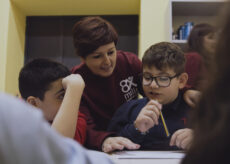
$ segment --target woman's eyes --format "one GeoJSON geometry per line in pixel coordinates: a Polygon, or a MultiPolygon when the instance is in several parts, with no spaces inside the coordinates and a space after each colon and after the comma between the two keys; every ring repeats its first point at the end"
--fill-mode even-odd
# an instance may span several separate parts
{"type": "MultiPolygon", "coordinates": [[[[97,55],[93,56],[94,59],[98,59],[102,57],[104,55],[97,55]]],[[[109,55],[107,56],[112,56],[114,53],[114,51],[111,51],[107,53],[109,55]]]]}
{"type": "MultiPolygon", "coordinates": [[[[93,56],[94,59],[98,59],[102,57],[103,55],[104,54],[100,54],[93,56]]],[[[111,51],[107,52],[107,55],[112,56],[114,53],[114,51],[111,51]]]]}
{"type": "Polygon", "coordinates": [[[97,55],[92,57],[95,59],[97,59],[101,57],[101,55],[97,55]]]}

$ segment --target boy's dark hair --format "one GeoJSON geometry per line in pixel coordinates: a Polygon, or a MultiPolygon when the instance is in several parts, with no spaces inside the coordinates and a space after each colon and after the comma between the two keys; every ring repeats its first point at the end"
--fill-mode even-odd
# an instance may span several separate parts
{"type": "Polygon", "coordinates": [[[85,17],[79,21],[74,25],[73,30],[73,40],[75,49],[78,56],[85,58],[91,53],[95,51],[98,48],[103,45],[113,42],[114,42],[116,46],[118,38],[118,35],[115,29],[109,22],[105,20],[100,17],[85,17]]]}
{"type": "Polygon", "coordinates": [[[187,45],[187,51],[190,52],[199,52],[197,53],[202,54],[203,50],[203,40],[204,36],[205,36],[211,33],[215,33],[217,31],[215,27],[209,24],[205,23],[200,23],[202,24],[198,24],[193,27],[188,38],[187,45]]]}
{"type": "Polygon", "coordinates": [[[144,55],[142,59],[142,64],[144,68],[146,66],[150,68],[153,66],[157,68],[159,70],[163,70],[168,67],[174,70],[176,74],[182,73],[184,72],[185,62],[185,58],[184,53],[179,46],[176,45],[172,43],[166,42],[161,42],[150,46],[150,48],[146,50],[144,55]]]}
{"type": "Polygon", "coordinates": [[[63,78],[69,75],[70,73],[69,69],[65,66],[62,64],[48,59],[40,58],[39,59],[35,59],[26,64],[21,70],[19,76],[19,90],[23,99],[27,99],[30,95],[31,96],[37,97],[43,100],[45,92],[49,89],[51,83],[61,78],[63,78]]]}

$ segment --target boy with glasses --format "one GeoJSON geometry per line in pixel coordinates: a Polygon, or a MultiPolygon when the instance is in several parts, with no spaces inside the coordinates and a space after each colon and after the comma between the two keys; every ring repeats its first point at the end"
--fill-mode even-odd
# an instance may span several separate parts
{"type": "Polygon", "coordinates": [[[180,148],[185,149],[189,147],[192,137],[192,130],[185,127],[189,107],[183,99],[183,94],[181,90],[186,84],[188,77],[184,70],[185,64],[185,57],[183,52],[179,47],[174,44],[166,42],[162,42],[152,46],[146,51],[142,60],[143,67],[142,80],[143,89],[146,97],[138,100],[133,100],[126,103],[120,107],[112,119],[108,128],[109,131],[116,131],[117,135],[129,138],[135,143],[140,144],[142,149],[159,149],[163,150],[176,149],[180,148]],[[171,135],[167,136],[166,129],[171,135]],[[164,118],[159,117],[162,114],[164,118]],[[165,123],[167,126],[163,127],[165,123]]]}

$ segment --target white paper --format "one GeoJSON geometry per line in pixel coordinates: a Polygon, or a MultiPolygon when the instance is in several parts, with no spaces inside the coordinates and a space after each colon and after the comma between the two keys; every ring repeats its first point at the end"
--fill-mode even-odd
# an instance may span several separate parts
{"type": "Polygon", "coordinates": [[[185,153],[181,151],[118,151],[120,152],[115,152],[111,155],[114,157],[118,159],[182,159],[185,155],[185,153]]]}

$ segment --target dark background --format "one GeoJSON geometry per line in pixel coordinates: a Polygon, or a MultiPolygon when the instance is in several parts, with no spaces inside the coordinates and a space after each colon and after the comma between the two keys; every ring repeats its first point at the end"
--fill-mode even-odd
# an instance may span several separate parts
{"type": "MultiPolygon", "coordinates": [[[[72,28],[75,23],[84,16],[29,16],[26,20],[26,32],[25,55],[25,64],[32,59],[39,57],[49,58],[53,60],[58,61],[64,64],[70,68],[80,63],[80,59],[75,55],[75,51],[73,46],[72,33],[72,28]]],[[[100,16],[112,23],[119,34],[119,38],[117,46],[118,51],[119,50],[129,51],[138,54],[138,28],[139,20],[138,15],[120,15],[116,16],[100,16]]]]}

